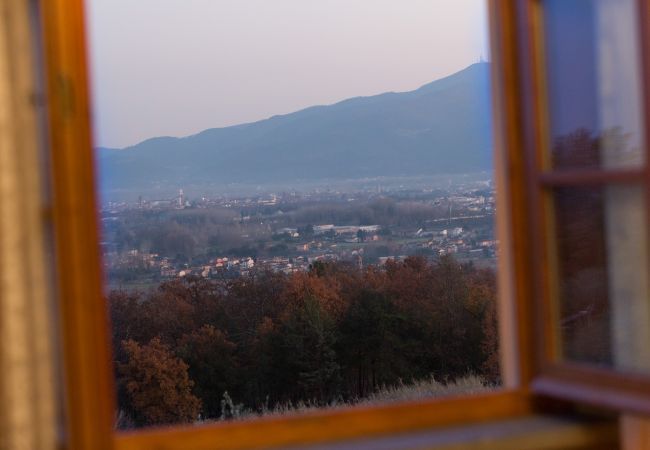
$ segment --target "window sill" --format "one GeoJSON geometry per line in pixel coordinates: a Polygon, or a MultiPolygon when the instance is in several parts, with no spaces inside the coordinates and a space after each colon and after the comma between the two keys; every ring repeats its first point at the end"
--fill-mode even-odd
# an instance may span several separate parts
{"type": "Polygon", "coordinates": [[[492,423],[530,416],[534,408],[530,396],[520,391],[498,391],[493,393],[463,397],[440,398],[418,403],[393,404],[371,407],[356,407],[338,410],[323,411],[283,417],[272,417],[247,421],[220,423],[197,426],[185,426],[118,432],[113,447],[117,450],[144,450],[154,448],[158,450],[226,450],[292,447],[297,448],[337,441],[342,442],[353,439],[380,439],[379,436],[394,436],[398,433],[415,433],[428,430],[438,429],[442,432],[469,424],[492,423]]]}
{"type": "MultiPolygon", "coordinates": [[[[546,416],[527,416],[521,418],[450,428],[439,430],[396,435],[379,438],[358,440],[305,447],[299,447],[308,450],[421,450],[432,448],[443,450],[477,449],[509,450],[596,449],[610,449],[619,447],[618,427],[616,422],[601,420],[588,420],[572,417],[546,416]]],[[[287,449],[298,447],[283,447],[287,449]]]]}

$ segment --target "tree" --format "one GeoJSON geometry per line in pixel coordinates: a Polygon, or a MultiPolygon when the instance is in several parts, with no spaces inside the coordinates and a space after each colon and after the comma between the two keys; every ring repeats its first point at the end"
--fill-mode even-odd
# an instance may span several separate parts
{"type": "Polygon", "coordinates": [[[319,403],[325,403],[336,397],[340,387],[340,367],[336,360],[336,353],[334,349],[336,338],[334,324],[328,316],[321,303],[312,298],[308,298],[294,308],[283,324],[276,336],[274,366],[277,371],[276,375],[284,382],[285,400],[300,401],[315,401],[319,403]]]}
{"type": "Polygon", "coordinates": [[[499,341],[497,317],[496,306],[496,302],[492,301],[486,307],[483,323],[483,332],[484,336],[482,344],[482,348],[485,359],[482,366],[482,373],[489,381],[495,383],[500,380],[499,347],[499,341]]]}
{"type": "Polygon", "coordinates": [[[317,261],[310,273],[294,273],[287,280],[283,294],[289,308],[296,310],[300,309],[307,300],[317,302],[322,309],[333,317],[340,317],[346,306],[346,300],[340,296],[341,278],[333,273],[328,273],[329,267],[327,264],[319,265],[317,261]]]}
{"type": "Polygon", "coordinates": [[[352,397],[362,397],[376,390],[382,385],[396,384],[409,368],[404,365],[401,356],[401,349],[400,338],[397,334],[401,323],[401,319],[394,306],[386,296],[376,291],[370,290],[363,290],[352,301],[340,326],[341,336],[338,346],[341,361],[353,388],[350,393],[352,397]]]}
{"type": "Polygon", "coordinates": [[[138,341],[142,343],[158,336],[165,345],[172,345],[184,334],[191,331],[195,326],[195,308],[185,280],[174,280],[174,281],[162,284],[156,291],[152,291],[147,299],[141,305],[141,312],[147,319],[142,328],[143,338],[138,341]]]}
{"type": "Polygon", "coordinates": [[[169,349],[156,337],[147,344],[141,345],[132,340],[123,341],[122,345],[127,357],[126,363],[118,363],[118,384],[121,406],[132,419],[136,425],[142,426],[149,425],[159,425],[177,423],[189,423],[197,420],[201,407],[201,401],[191,393],[191,389],[194,383],[189,377],[187,372],[188,366],[183,360],[174,356],[169,349]]]}
{"type": "Polygon", "coordinates": [[[116,360],[121,361],[125,361],[124,351],[121,344],[123,341],[130,340],[140,341],[146,318],[142,313],[141,306],[141,294],[134,292],[128,292],[120,290],[112,290],[108,296],[108,301],[113,337],[112,342],[116,360]]]}
{"type": "Polygon", "coordinates": [[[216,417],[223,413],[221,405],[225,393],[245,409],[258,411],[285,402],[311,401],[323,405],[341,398],[353,401],[382,387],[435,377],[440,380],[450,380],[471,373],[484,375],[489,381],[498,381],[498,340],[496,310],[496,280],[493,271],[460,264],[451,257],[444,257],[434,264],[421,257],[410,257],[403,261],[390,260],[384,267],[370,266],[362,270],[346,263],[314,262],[309,272],[287,274],[259,271],[250,276],[217,282],[191,276],[167,282],[146,294],[114,291],[109,296],[116,346],[116,364],[121,408],[139,425],[145,425],[195,420],[200,398],[206,417],[216,417]]]}
{"type": "Polygon", "coordinates": [[[202,400],[204,413],[209,419],[218,417],[221,407],[220,407],[224,392],[231,391],[238,384],[237,373],[238,364],[235,360],[236,345],[230,341],[224,333],[210,325],[205,325],[180,339],[177,353],[189,366],[189,374],[195,382],[194,392],[202,400]]]}

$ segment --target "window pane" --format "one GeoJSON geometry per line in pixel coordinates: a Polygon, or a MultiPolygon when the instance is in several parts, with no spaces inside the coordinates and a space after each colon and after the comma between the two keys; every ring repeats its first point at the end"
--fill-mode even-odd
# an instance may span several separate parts
{"type": "Polygon", "coordinates": [[[544,0],[543,4],[547,99],[550,131],[550,165],[556,168],[604,167],[609,168],[632,167],[642,165],[644,161],[640,73],[637,24],[636,0],[544,0]]]}
{"type": "Polygon", "coordinates": [[[555,219],[556,223],[557,285],[559,300],[559,323],[563,356],[570,360],[611,367],[624,371],[637,371],[650,372],[650,300],[648,288],[648,255],[644,192],[640,186],[611,186],[591,188],[561,188],[554,191],[555,219]]]}
{"type": "Polygon", "coordinates": [[[479,392],[496,388],[499,382],[496,310],[497,243],[494,233],[495,208],[489,78],[485,0],[401,2],[397,0],[195,0],[91,0],[90,23],[96,127],[107,300],[111,312],[120,427],[223,420],[479,392]]]}

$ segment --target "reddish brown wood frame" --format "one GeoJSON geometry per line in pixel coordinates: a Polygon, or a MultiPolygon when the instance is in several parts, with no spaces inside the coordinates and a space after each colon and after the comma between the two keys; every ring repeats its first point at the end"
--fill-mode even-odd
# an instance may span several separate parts
{"type": "Polygon", "coordinates": [[[90,118],[85,40],[83,33],[84,16],[81,3],[62,0],[49,0],[41,3],[46,70],[53,190],[53,214],[57,268],[57,284],[60,303],[66,404],[67,448],[107,450],[112,448],[113,392],[108,335],[106,331],[106,311],[101,298],[102,280],[99,259],[97,217],[95,207],[93,161],[91,151],[90,118]]]}
{"type": "Polygon", "coordinates": [[[553,292],[554,265],[552,235],[552,211],[550,196],[553,188],[635,183],[645,186],[647,209],[650,213],[650,149],[650,100],[650,6],[646,0],[636,0],[639,13],[639,41],[641,49],[646,160],[645,166],[639,169],[610,170],[600,169],[550,169],[548,163],[548,142],[547,111],[545,101],[542,20],[543,0],[517,0],[518,35],[521,53],[519,70],[520,82],[523,90],[522,107],[524,127],[524,145],[528,180],[527,187],[530,238],[532,242],[531,255],[536,261],[531,279],[533,288],[531,298],[535,304],[536,354],[536,374],[532,382],[533,392],[577,401],[627,412],[650,413],[650,377],[621,373],[560,360],[558,349],[557,295],[553,292]]]}
{"type": "MultiPolygon", "coordinates": [[[[564,366],[557,372],[549,371],[547,359],[536,359],[536,334],[543,329],[545,337],[553,336],[547,322],[535,322],[534,296],[542,279],[533,276],[533,268],[543,267],[536,258],[539,250],[532,245],[543,232],[529,200],[538,198],[541,184],[557,183],[557,174],[543,179],[534,158],[540,137],[535,108],[523,109],[524,105],[536,105],[540,102],[533,81],[538,73],[530,34],[531,2],[520,0],[489,0],[493,65],[493,82],[496,117],[497,181],[499,188],[498,226],[502,246],[500,312],[503,371],[506,376],[506,389],[491,395],[325,412],[300,416],[194,427],[174,427],[125,433],[113,431],[114,397],[106,312],[103,300],[94,183],[83,0],[49,0],[41,2],[46,58],[56,241],[58,264],[58,284],[63,335],[67,421],[66,448],[73,450],[92,450],[255,448],[285,444],[304,444],[312,442],[459,424],[523,415],[536,410],[536,399],[527,388],[538,374],[543,374],[535,383],[537,391],[562,396],[584,398],[564,391],[572,386],[566,378],[581,373],[564,366]]],[[[601,175],[582,174],[590,179],[601,175]]]]}

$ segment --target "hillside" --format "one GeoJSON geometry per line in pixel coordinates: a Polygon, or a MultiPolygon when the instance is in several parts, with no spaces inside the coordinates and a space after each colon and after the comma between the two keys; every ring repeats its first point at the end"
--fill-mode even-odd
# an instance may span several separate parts
{"type": "Polygon", "coordinates": [[[166,187],[175,189],[189,185],[206,189],[228,183],[253,183],[257,184],[328,179],[440,174],[474,172],[491,168],[491,142],[489,63],[478,63],[450,76],[425,85],[415,91],[354,98],[326,106],[317,106],[253,123],[223,128],[209,129],[186,138],[157,137],[124,149],[97,149],[102,192],[139,192],[166,187]]]}

